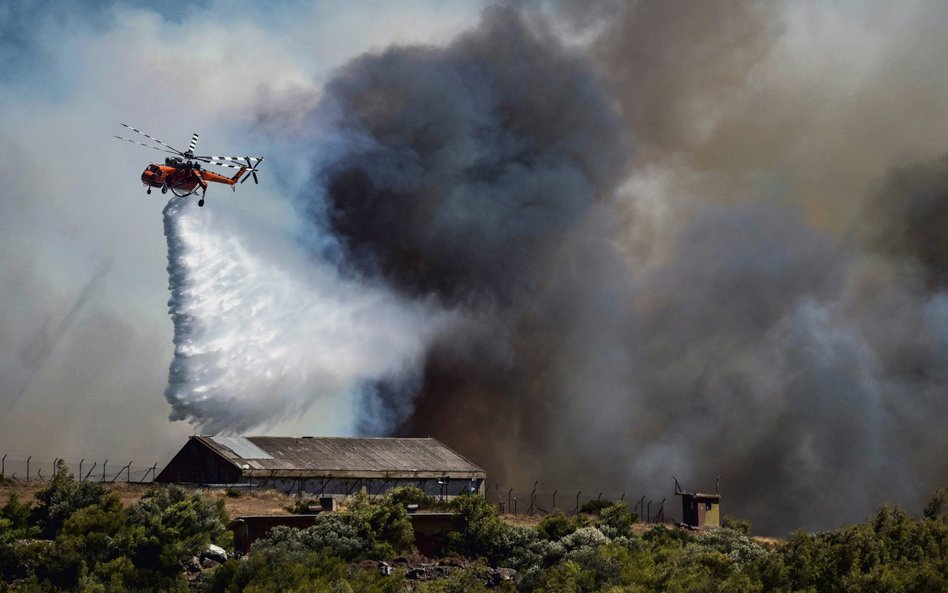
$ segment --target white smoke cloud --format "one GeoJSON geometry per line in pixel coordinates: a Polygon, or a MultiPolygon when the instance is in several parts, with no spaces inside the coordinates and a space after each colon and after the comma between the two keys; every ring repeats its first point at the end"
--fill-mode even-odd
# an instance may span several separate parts
{"type": "Polygon", "coordinates": [[[428,304],[404,301],[387,288],[340,276],[332,264],[314,258],[284,233],[263,231],[225,210],[200,209],[189,199],[171,200],[164,212],[168,251],[171,298],[168,304],[175,328],[175,349],[166,396],[173,407],[172,419],[192,421],[211,433],[235,433],[274,425],[305,413],[318,400],[328,400],[335,412],[314,426],[298,427],[308,433],[349,431],[363,382],[383,378],[404,381],[413,374],[429,339],[451,316],[428,304]]]}

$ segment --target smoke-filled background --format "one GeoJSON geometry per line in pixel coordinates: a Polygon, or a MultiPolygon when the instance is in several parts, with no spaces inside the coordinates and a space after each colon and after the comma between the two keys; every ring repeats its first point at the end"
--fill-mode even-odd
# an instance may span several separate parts
{"type": "Polygon", "coordinates": [[[4,90],[4,142],[20,161],[4,160],[2,346],[5,447],[126,446],[134,439],[173,452],[189,425],[164,421],[168,412],[204,432],[434,435],[487,469],[490,481],[527,489],[533,483],[609,490],[669,491],[673,474],[689,489],[710,489],[720,475],[726,513],[748,517],[762,533],[856,521],[884,502],[916,509],[948,478],[948,240],[943,230],[948,214],[948,43],[938,29],[948,12],[939,2],[914,2],[889,7],[735,2],[573,2],[484,5],[416,2],[396,11],[370,2],[340,11],[327,4],[284,4],[269,13],[198,26],[205,12],[227,13],[227,3],[202,6],[185,15],[117,4],[102,8],[66,37],[15,37],[3,50],[63,66],[47,75],[24,69],[6,75],[38,97],[4,90]],[[137,177],[148,156],[95,139],[118,190],[83,192],[68,174],[87,135],[113,133],[118,119],[127,119],[175,145],[197,128],[216,151],[266,155],[262,185],[209,189],[208,205],[135,199],[137,177]],[[222,73],[158,85],[141,72],[181,73],[172,64],[198,60],[222,73]],[[37,437],[37,427],[59,423],[70,436],[37,437]],[[57,169],[41,151],[65,137],[57,169]],[[228,52],[249,45],[258,59],[241,61],[228,52]],[[130,96],[108,97],[118,78],[130,96]]]}

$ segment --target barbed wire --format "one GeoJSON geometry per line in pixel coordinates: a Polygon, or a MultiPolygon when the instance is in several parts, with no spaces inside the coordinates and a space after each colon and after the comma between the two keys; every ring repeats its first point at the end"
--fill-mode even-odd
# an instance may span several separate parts
{"type": "Polygon", "coordinates": [[[41,481],[48,482],[63,468],[71,473],[77,481],[141,483],[152,483],[157,472],[157,462],[148,465],[114,458],[110,459],[95,459],[91,458],[69,459],[4,454],[0,459],[0,477],[17,482],[41,481]]]}

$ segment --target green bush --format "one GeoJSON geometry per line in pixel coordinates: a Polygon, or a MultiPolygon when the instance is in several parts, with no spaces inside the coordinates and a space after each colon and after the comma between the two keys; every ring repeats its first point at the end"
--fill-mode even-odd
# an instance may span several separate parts
{"type": "Polygon", "coordinates": [[[585,513],[585,514],[598,516],[602,510],[612,506],[612,502],[608,500],[596,499],[587,502],[579,509],[580,513],[585,513]]]}
{"type": "Polygon", "coordinates": [[[8,500],[0,510],[0,518],[10,521],[7,528],[8,529],[23,533],[18,537],[26,537],[26,533],[29,529],[29,521],[31,510],[31,506],[27,503],[21,502],[16,492],[10,495],[8,500]]]}
{"type": "Polygon", "coordinates": [[[469,493],[456,497],[450,504],[459,527],[457,531],[449,533],[446,538],[448,551],[472,558],[485,558],[494,566],[502,558],[507,557],[512,550],[507,549],[504,541],[512,528],[501,519],[495,506],[477,493],[469,493]]]}
{"type": "Polygon", "coordinates": [[[403,575],[381,576],[378,571],[368,571],[352,569],[341,560],[322,553],[308,553],[301,556],[295,555],[283,556],[265,555],[252,552],[244,561],[230,560],[212,573],[207,586],[208,593],[290,593],[314,591],[334,593],[400,593],[406,589],[403,575]]]}
{"type": "Polygon", "coordinates": [[[84,507],[98,503],[112,492],[106,486],[91,482],[76,482],[64,462],[60,459],[57,463],[55,474],[46,487],[35,495],[38,504],[32,509],[29,521],[39,529],[39,536],[48,539],[53,539],[71,514],[84,507]]]}
{"type": "Polygon", "coordinates": [[[627,504],[623,502],[618,502],[600,510],[599,515],[599,525],[601,530],[608,533],[611,537],[630,536],[632,532],[631,528],[638,518],[637,514],[630,511],[627,504]]]}
{"type": "Polygon", "coordinates": [[[129,509],[123,543],[135,566],[142,570],[161,572],[173,571],[192,556],[203,550],[211,543],[228,545],[231,534],[224,529],[228,519],[222,499],[212,501],[196,493],[190,494],[179,486],[153,488],[129,509]]]}
{"type": "Polygon", "coordinates": [[[721,527],[737,531],[745,535],[750,534],[751,521],[730,516],[725,516],[722,521],[721,527]]]}
{"type": "Polygon", "coordinates": [[[252,554],[265,556],[274,559],[286,558],[300,561],[308,555],[321,552],[327,555],[349,561],[358,559],[371,550],[372,546],[371,542],[363,537],[347,515],[341,513],[317,516],[313,526],[303,530],[282,526],[271,529],[267,536],[254,543],[251,549],[252,554]]]}
{"type": "Polygon", "coordinates": [[[537,526],[537,531],[540,538],[552,541],[556,541],[585,525],[585,520],[577,516],[572,518],[567,516],[560,509],[544,517],[537,526]]]}
{"type": "Polygon", "coordinates": [[[413,486],[395,488],[389,491],[386,496],[391,503],[407,507],[409,504],[414,504],[423,509],[440,508],[449,506],[432,496],[427,495],[420,488],[413,486]]]}
{"type": "Polygon", "coordinates": [[[923,512],[924,516],[929,519],[934,520],[941,518],[948,518],[948,488],[939,488],[934,493],[923,512]]]}
{"type": "Polygon", "coordinates": [[[372,558],[390,558],[396,553],[406,553],[414,550],[414,531],[405,506],[401,501],[397,493],[372,502],[363,491],[349,504],[348,513],[352,523],[369,543],[371,550],[366,556],[372,558]]]}

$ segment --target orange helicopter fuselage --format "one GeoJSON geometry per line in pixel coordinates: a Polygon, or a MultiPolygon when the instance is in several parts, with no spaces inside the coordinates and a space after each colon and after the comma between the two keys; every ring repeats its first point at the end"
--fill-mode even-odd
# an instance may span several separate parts
{"type": "Polygon", "coordinates": [[[207,182],[214,182],[234,186],[247,168],[242,166],[232,179],[207,170],[156,164],[151,164],[142,172],[141,179],[146,186],[158,188],[166,187],[184,192],[193,192],[200,186],[206,189],[207,182]]]}

